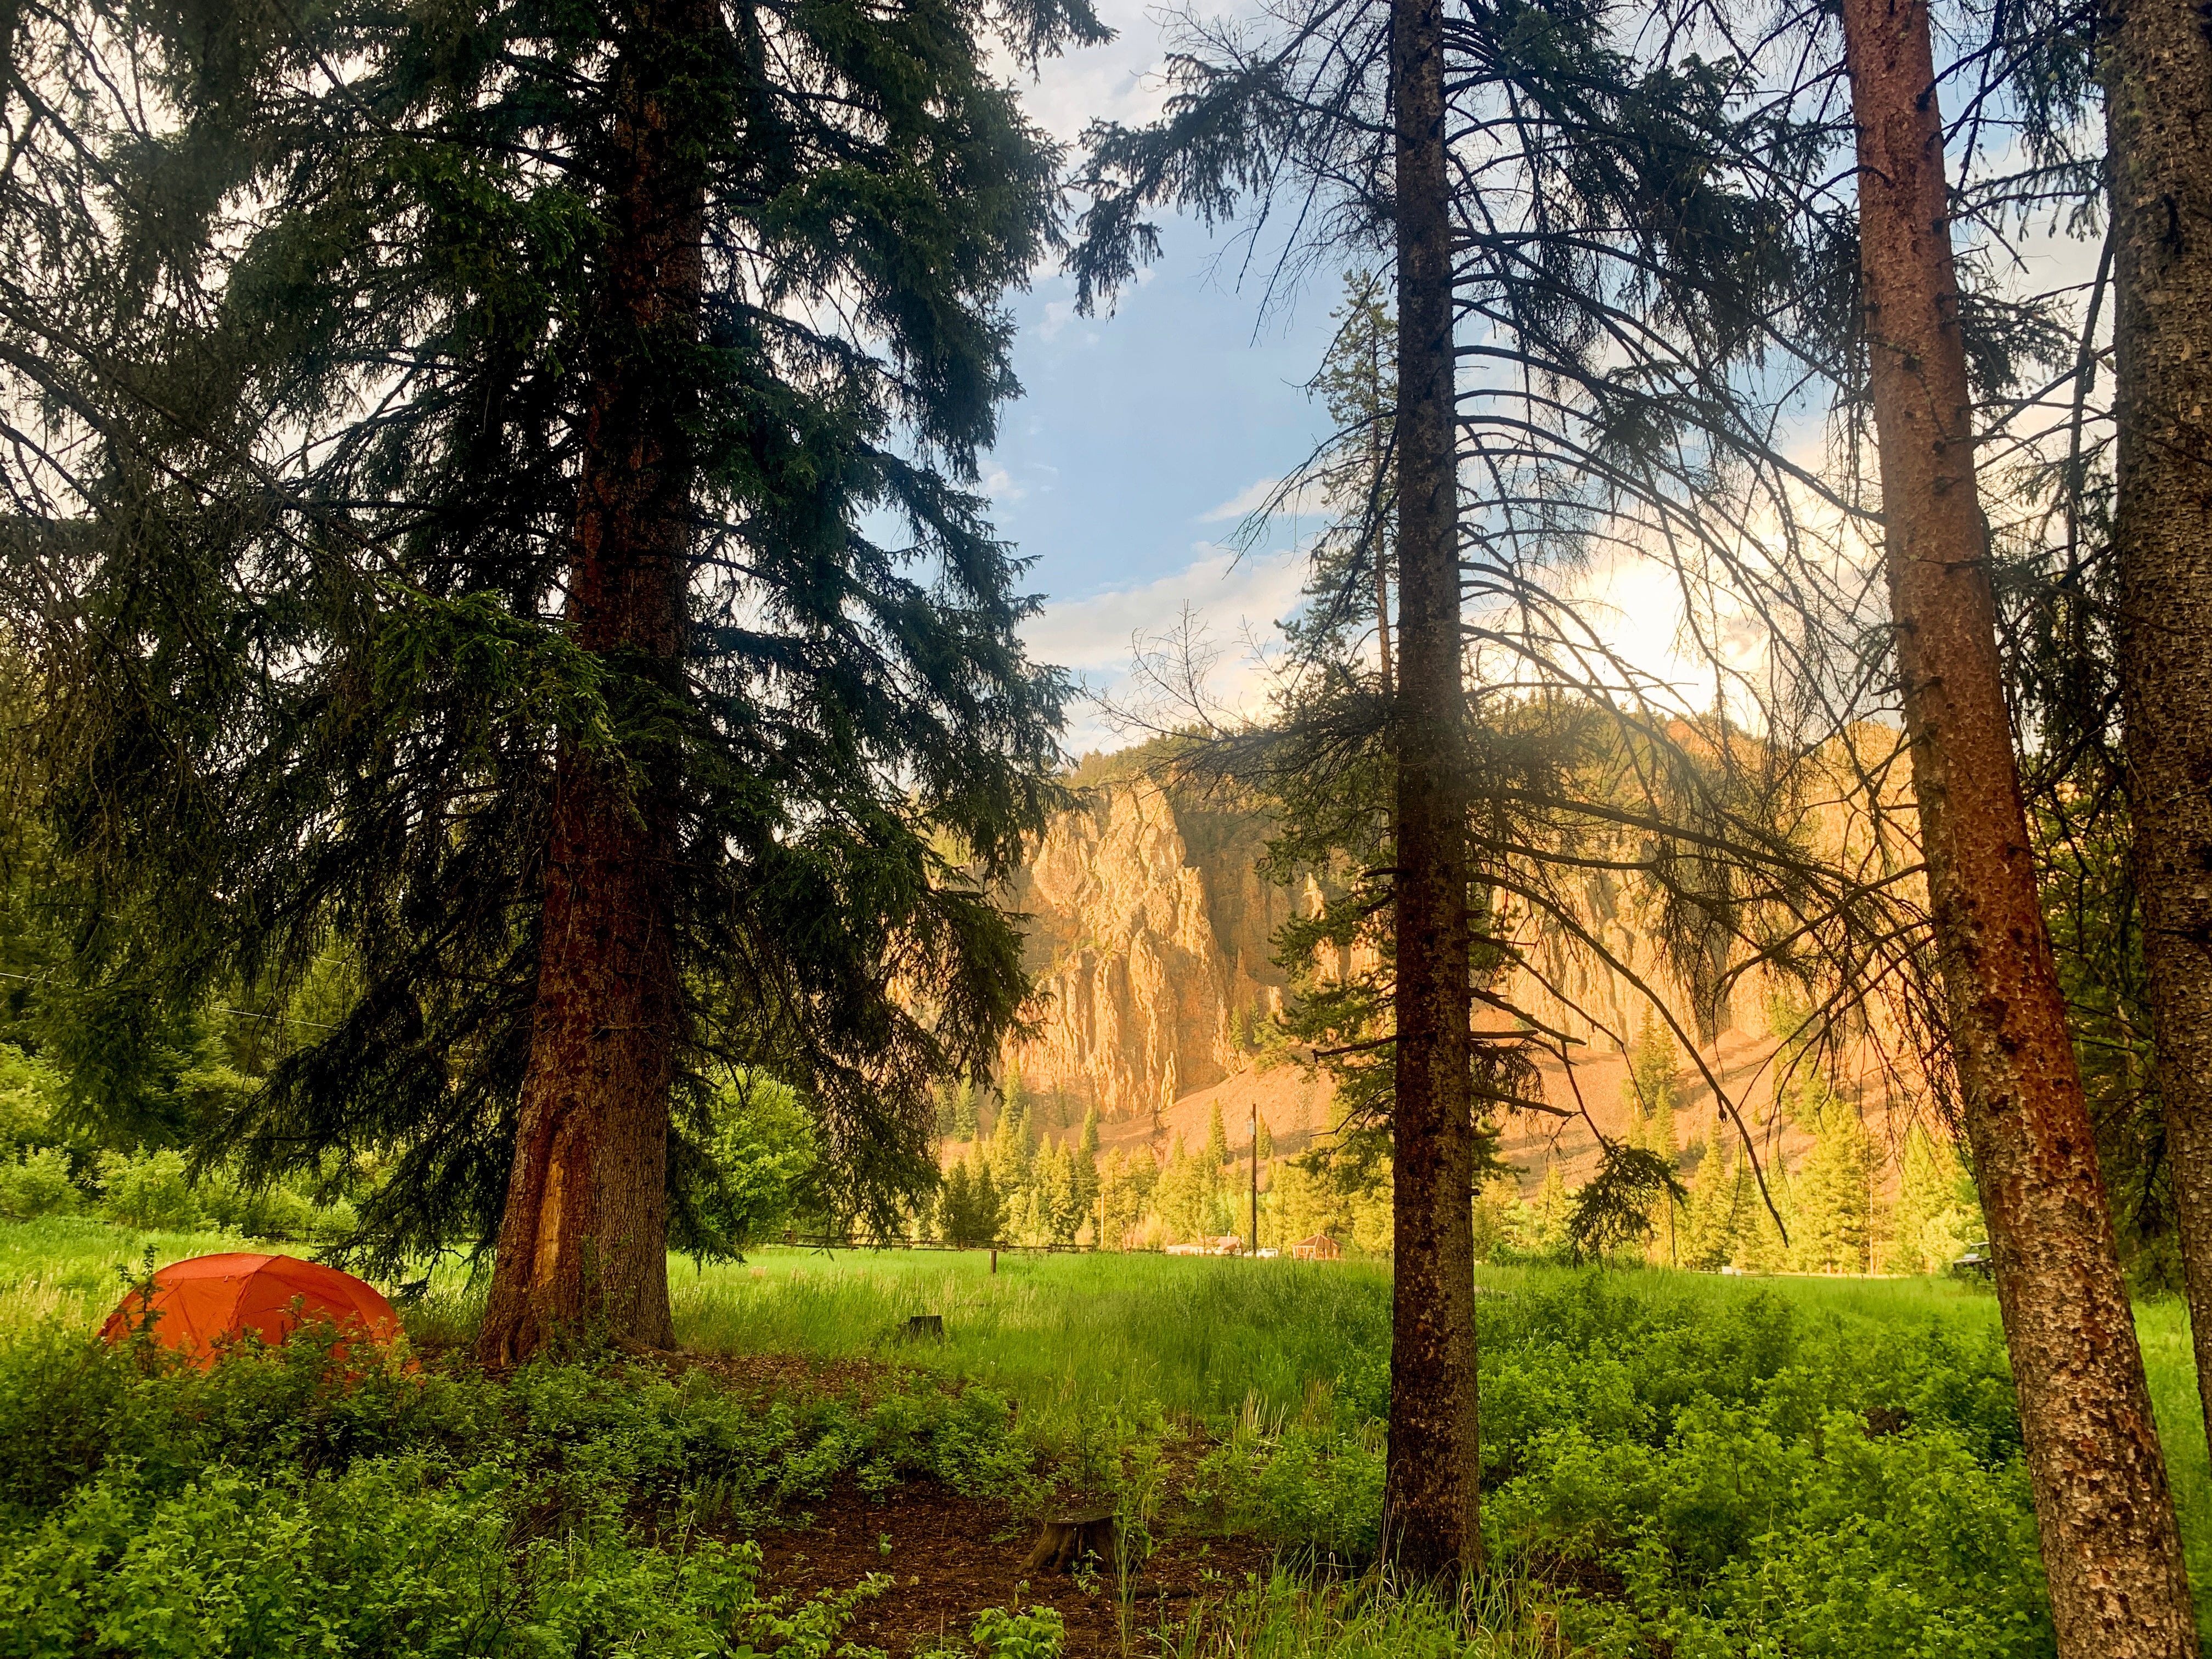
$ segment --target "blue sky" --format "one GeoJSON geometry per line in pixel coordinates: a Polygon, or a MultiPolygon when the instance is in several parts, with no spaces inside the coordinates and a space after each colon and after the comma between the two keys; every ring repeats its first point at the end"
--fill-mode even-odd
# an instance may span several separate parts
{"type": "MultiPolygon", "coordinates": [[[[1269,318],[1255,339],[1258,301],[1212,268],[1207,240],[1194,228],[1179,228],[1152,280],[1125,295],[1114,317],[1071,318],[1066,282],[1046,279],[1018,307],[1024,325],[1016,362],[1028,396],[1006,411],[1002,440],[986,470],[1000,530],[1036,561],[1030,583],[1049,604],[1029,637],[1036,653],[1109,687],[1118,683],[1136,633],[1158,634],[1174,623],[1186,605],[1205,617],[1218,643],[1232,647],[1249,629],[1267,629],[1291,607],[1300,580],[1289,548],[1299,526],[1289,520],[1241,560],[1225,545],[1255,495],[1303,460],[1326,431],[1325,415],[1303,392],[1327,344],[1333,291],[1305,292],[1288,315],[1269,318]]],[[[1077,748],[1100,741],[1096,724],[1082,716],[1077,748]]]]}
{"type": "MultiPolygon", "coordinates": [[[[983,468],[999,530],[1035,562],[1028,582],[1047,609],[1024,632],[1035,658],[1069,668],[1107,697],[1128,702],[1133,639],[1167,635],[1188,607],[1223,654],[1212,689],[1222,702],[1253,708],[1263,689],[1250,651],[1296,604],[1303,562],[1291,550],[1319,523],[1279,520],[1261,544],[1240,559],[1226,545],[1246,505],[1305,458],[1327,430],[1323,411],[1303,392],[1328,341],[1338,274],[1324,272],[1261,315],[1266,266],[1240,273],[1243,244],[1189,223],[1168,223],[1164,257],[1106,317],[1074,317],[1072,283],[1048,269],[1012,302],[1021,329],[1015,356],[1026,396],[1002,411],[1001,441],[983,468]]],[[[1163,33],[1142,0],[1102,0],[1100,15],[1120,33],[1115,42],[1048,64],[1022,92],[1033,118],[1072,149],[1085,122],[1100,117],[1140,123],[1158,110],[1163,33]]],[[[1581,611],[1614,647],[1676,686],[1683,708],[1709,708],[1714,684],[1711,666],[1680,654],[1681,599],[1669,569],[1624,556],[1600,560],[1570,586],[1581,611]]],[[[2087,277],[2094,246],[2039,234],[2026,239],[2027,262],[2011,280],[2022,293],[2087,277]]],[[[1074,753],[1129,740],[1095,705],[1074,708],[1064,744],[1074,753]]],[[[1764,629],[1750,629],[1730,648],[1747,670],[1765,656],[1764,629]]],[[[1821,463],[1820,410],[1804,415],[1801,460],[1821,463]]]]}
{"type": "MultiPolygon", "coordinates": [[[[1189,605],[1229,653],[1220,682],[1223,696],[1249,695],[1252,677],[1238,671],[1238,644],[1249,630],[1266,630],[1292,605],[1299,581],[1292,521],[1242,561],[1221,545],[1237,528],[1239,498],[1299,464],[1327,430],[1324,414],[1302,391],[1326,349],[1337,291],[1333,276],[1310,285],[1261,318],[1262,271],[1238,281],[1242,246],[1191,224],[1170,224],[1164,258],[1120,300],[1113,315],[1074,316],[1073,283],[1048,269],[1012,304],[1021,328],[1015,363],[1027,395],[1002,411],[1001,441],[983,469],[1000,531],[1035,562],[1028,585],[1048,599],[1048,613],[1027,631],[1033,653],[1111,692],[1123,686],[1133,635],[1164,632],[1189,605]]],[[[1100,12],[1121,33],[1114,43],[1049,65],[1023,93],[1036,120],[1068,143],[1092,116],[1139,121],[1157,109],[1161,33],[1140,4],[1109,0],[1100,12]]],[[[1093,709],[1077,708],[1066,741],[1072,750],[1109,746],[1118,740],[1093,709]]]]}

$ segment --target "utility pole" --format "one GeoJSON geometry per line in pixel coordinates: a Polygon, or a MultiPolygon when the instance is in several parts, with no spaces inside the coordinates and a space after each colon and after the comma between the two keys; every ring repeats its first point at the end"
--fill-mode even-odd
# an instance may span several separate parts
{"type": "Polygon", "coordinates": [[[1259,1118],[1255,1103],[1253,1110],[1250,1125],[1250,1194],[1249,1224],[1250,1250],[1255,1256],[1259,1248],[1257,1218],[1257,1156],[1259,1118]]]}

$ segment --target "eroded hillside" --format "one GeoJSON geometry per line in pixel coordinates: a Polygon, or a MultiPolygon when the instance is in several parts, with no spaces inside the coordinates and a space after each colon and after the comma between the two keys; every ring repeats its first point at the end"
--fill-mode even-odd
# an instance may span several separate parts
{"type": "MultiPolygon", "coordinates": [[[[1001,1066],[1018,1071],[1047,1125],[1074,1125],[1095,1106],[1108,1144],[1166,1146],[1176,1133],[1195,1142],[1218,1105],[1233,1142],[1245,1143],[1255,1112],[1267,1122],[1278,1156],[1297,1152],[1331,1124],[1328,1083],[1265,1048],[1266,1018],[1282,1006],[1287,977],[1274,963],[1273,937],[1303,896],[1263,878],[1255,867],[1270,827],[1261,812],[1128,776],[1090,787],[1054,824],[1010,888],[1010,902],[1026,915],[1029,961],[1042,994],[1034,1033],[1007,1044],[1001,1066]]],[[[1646,1000],[1634,979],[1653,987],[1692,1042],[1682,1049],[1676,1127],[1686,1149],[1705,1136],[1717,1117],[1709,1070],[1764,1142],[1795,1158],[1810,1138],[1774,1107],[1778,1042],[1765,979],[1753,974],[1698,1018],[1689,993],[1658,956],[1633,895],[1601,871],[1580,884],[1576,920],[1627,972],[1611,968],[1589,949],[1540,927],[1527,942],[1542,973],[1520,972],[1501,988],[1510,1001],[1575,1038],[1571,1065],[1549,1058],[1540,1066],[1545,1101],[1577,1116],[1516,1114],[1505,1125],[1505,1152],[1531,1190],[1553,1160],[1571,1185],[1593,1167],[1596,1145],[1589,1118],[1613,1135],[1627,1123],[1623,1042],[1636,1030],[1646,1000]]],[[[1883,1139],[1916,1091],[1891,1074],[1873,1042],[1860,1042],[1841,1078],[1883,1139]]]]}

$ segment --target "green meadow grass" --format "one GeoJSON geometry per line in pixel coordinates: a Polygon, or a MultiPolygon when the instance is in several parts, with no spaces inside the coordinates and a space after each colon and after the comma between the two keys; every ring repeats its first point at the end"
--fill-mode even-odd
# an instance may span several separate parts
{"type": "Polygon", "coordinates": [[[679,1338],[689,1346],[715,1352],[785,1352],[826,1358],[866,1355],[992,1382],[1038,1411],[1158,1409],[1189,1418],[1234,1413],[1253,1395],[1276,1408],[1296,1408],[1316,1387],[1330,1385],[1354,1356],[1387,1347],[1389,1315],[1388,1269],[1365,1264],[1000,1252],[994,1273],[988,1252],[902,1251],[817,1253],[768,1249],[744,1265],[678,1273],[672,1287],[679,1338]],[[945,1342],[905,1342],[905,1322],[915,1314],[942,1317],[945,1342]]]}
{"type": "MultiPolygon", "coordinates": [[[[1129,1420],[1152,1413],[1213,1421],[1255,1407],[1274,1415],[1296,1413],[1361,1359],[1388,1346],[1389,1276],[1382,1264],[1000,1252],[994,1273],[988,1252],[766,1249],[741,1263],[670,1262],[678,1340],[706,1353],[789,1353],[821,1360],[862,1357],[994,1386],[1020,1401],[1036,1434],[1054,1440],[1105,1418],[1129,1420]],[[942,1344],[902,1340],[907,1319],[918,1313],[940,1316],[947,1334],[942,1344]]],[[[157,1263],[248,1244],[216,1233],[143,1233],[75,1217],[0,1225],[0,1333],[51,1320],[87,1329],[105,1317],[150,1247],[157,1263]]],[[[1712,1301],[1767,1291],[1788,1298],[1814,1322],[1944,1324],[1963,1336],[1997,1330],[1997,1304],[1987,1290],[1938,1279],[1729,1278],[1645,1268],[1610,1274],[1613,1289],[1638,1297],[1712,1301]]],[[[2208,1462],[2185,1307],[2171,1297],[2139,1304],[2136,1316],[2153,1401],[2198,1582],[2212,1583],[2212,1462],[2208,1462]]],[[[461,1263],[448,1259],[430,1273],[430,1294],[406,1316],[417,1340],[461,1341],[471,1329],[482,1292],[461,1263]]],[[[1481,1269],[1481,1286],[1497,1293],[1558,1288],[1575,1270],[1524,1266],[1481,1269]]]]}
{"type": "MultiPolygon", "coordinates": [[[[994,1275],[987,1252],[853,1251],[830,1253],[769,1249],[743,1265],[671,1265],[679,1338],[688,1346],[714,1352],[781,1352],[823,1358],[870,1356],[992,1382],[1042,1416],[1041,1429],[1072,1428],[1085,1411],[1139,1412],[1149,1403],[1188,1417],[1218,1419],[1253,1400],[1274,1414],[1294,1412],[1364,1354],[1388,1346],[1389,1279],[1380,1264],[1001,1252],[994,1275]],[[903,1343],[897,1334],[914,1314],[941,1315],[948,1337],[943,1346],[903,1343]]],[[[1613,1273],[1612,1287],[1636,1297],[1712,1302],[1767,1292],[1788,1298],[1813,1322],[1945,1325],[1961,1336],[2000,1333],[1998,1305],[1988,1289],[1940,1278],[1723,1277],[1654,1268],[1613,1273]]],[[[2212,1583],[2212,1482],[2184,1304],[2171,1297],[2137,1304],[2137,1325],[2154,1404],[2192,1565],[2199,1583],[2212,1583]]],[[[1522,1266],[1480,1269],[1478,1282],[1492,1292],[1555,1289],[1588,1270],[1522,1266]]]]}
{"type": "MultiPolygon", "coordinates": [[[[142,1270],[149,1249],[156,1266],[198,1255],[253,1248],[235,1236],[213,1231],[143,1232],[84,1217],[51,1217],[24,1223],[0,1222],[0,1335],[50,1321],[71,1328],[96,1327],[118,1305],[131,1278],[142,1270]]],[[[300,1247],[276,1245],[271,1250],[297,1250],[300,1247]]]]}
{"type": "Polygon", "coordinates": [[[1248,1659],[1402,1659],[1402,1656],[1457,1659],[1554,1659],[1562,1648],[1547,1625],[1542,1607],[1520,1586],[1494,1578],[1476,1588],[1457,1606],[1446,1605],[1419,1591],[1378,1593],[1373,1580],[1318,1584],[1279,1571],[1265,1582],[1255,1583],[1168,1620],[1154,1638],[1162,1659],[1204,1659],[1214,1655],[1248,1659]]]}

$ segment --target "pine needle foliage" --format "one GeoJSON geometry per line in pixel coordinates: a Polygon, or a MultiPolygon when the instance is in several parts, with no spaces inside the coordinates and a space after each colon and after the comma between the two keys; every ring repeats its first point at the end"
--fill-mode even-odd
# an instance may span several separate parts
{"type": "Polygon", "coordinates": [[[1609,1146],[1596,1173],[1575,1192],[1565,1227],[1576,1260],[1602,1259],[1618,1251],[1644,1246],[1655,1234],[1655,1217],[1665,1205],[1687,1202],[1689,1192],[1680,1182],[1672,1159],[1642,1147],[1609,1146]]]}
{"type": "MultiPolygon", "coordinates": [[[[580,0],[343,0],[305,10],[252,0],[70,1],[6,15],[6,161],[0,179],[0,404],[7,410],[0,602],[48,697],[35,731],[62,856],[82,884],[76,953],[87,994],[118,1005],[187,1003],[214,981],[295,977],[334,939],[357,952],[361,989],[336,1029],[300,1046],[219,1134],[265,1172],[349,1152],[388,1160],[359,1243],[383,1257],[496,1231],[532,1029],[551,786],[562,751],[678,801],[678,1123],[702,1128],[712,1078],[749,1066],[795,1085],[817,1112],[830,1208],[889,1220],[900,1194],[931,1185],[929,1081],[984,1062],[1025,992],[1015,933],[983,891],[1048,810],[1061,680],[1025,659],[1015,629],[1033,606],[972,483],[1012,380],[1004,294],[1053,241],[1056,156],[988,58],[995,41],[1023,62],[1105,34],[1082,0],[769,0],[676,10],[580,0]],[[568,626],[580,453],[598,440],[590,390],[610,365],[646,369],[691,472],[682,646],[672,661],[580,647],[568,626]],[[704,299],[693,331],[629,329],[607,296],[627,127],[644,114],[668,122],[679,187],[699,204],[704,299]]],[[[714,1173],[679,1132],[669,1171],[678,1200],[714,1173]]]]}

